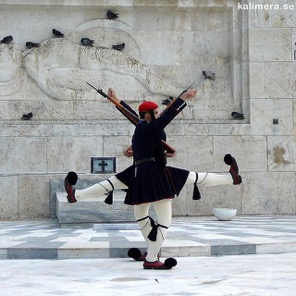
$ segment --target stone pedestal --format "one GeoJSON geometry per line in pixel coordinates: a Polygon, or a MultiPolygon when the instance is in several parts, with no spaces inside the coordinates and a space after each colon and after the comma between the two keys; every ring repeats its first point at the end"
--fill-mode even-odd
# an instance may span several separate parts
{"type": "Polygon", "coordinates": [[[104,202],[104,197],[99,199],[94,199],[86,200],[72,204],[67,202],[66,192],[56,192],[56,215],[61,227],[82,224],[108,223],[133,222],[135,221],[133,210],[133,207],[128,205],[124,204],[124,200],[125,192],[114,192],[114,200],[112,205],[109,205],[104,202]]]}

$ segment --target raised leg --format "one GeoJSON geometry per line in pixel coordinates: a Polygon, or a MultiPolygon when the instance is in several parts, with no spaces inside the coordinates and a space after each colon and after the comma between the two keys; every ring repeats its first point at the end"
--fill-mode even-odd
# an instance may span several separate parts
{"type": "Polygon", "coordinates": [[[229,185],[237,185],[241,183],[242,182],[241,177],[239,174],[239,170],[238,166],[234,157],[233,158],[230,154],[226,154],[224,158],[224,162],[228,165],[230,165],[230,168],[228,173],[224,174],[208,173],[202,172],[194,173],[196,172],[190,172],[188,178],[186,182],[186,184],[192,184],[196,183],[199,186],[205,186],[210,187],[208,186],[229,185]]]}
{"type": "Polygon", "coordinates": [[[118,179],[114,176],[110,177],[110,178],[84,189],[80,190],[74,189],[73,187],[76,183],[78,179],[76,172],[69,172],[65,179],[65,190],[67,193],[68,202],[71,203],[88,199],[95,198],[100,198],[105,199],[106,197],[105,195],[113,191],[114,190],[118,190],[127,189],[128,187],[118,179]]]}

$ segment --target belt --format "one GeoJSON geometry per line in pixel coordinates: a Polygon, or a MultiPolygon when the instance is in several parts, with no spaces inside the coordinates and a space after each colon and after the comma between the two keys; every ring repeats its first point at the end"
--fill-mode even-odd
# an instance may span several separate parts
{"type": "Polygon", "coordinates": [[[155,161],[155,158],[153,157],[149,157],[145,158],[135,161],[135,166],[137,166],[146,162],[153,161],[155,161]]]}

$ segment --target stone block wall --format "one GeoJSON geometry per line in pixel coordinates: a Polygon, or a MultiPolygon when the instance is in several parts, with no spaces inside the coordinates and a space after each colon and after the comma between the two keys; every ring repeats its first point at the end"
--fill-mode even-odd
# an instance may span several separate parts
{"type": "Polygon", "coordinates": [[[139,1],[113,1],[77,0],[71,1],[3,0],[0,4],[0,39],[8,35],[13,35],[13,44],[0,44],[0,219],[35,218],[46,218],[51,216],[50,180],[63,179],[68,170],[76,170],[82,179],[101,180],[105,175],[91,175],[90,170],[90,156],[116,156],[118,172],[131,164],[131,160],[124,157],[121,152],[130,144],[133,128],[110,104],[87,86],[85,80],[106,91],[110,86],[114,87],[120,97],[136,108],[141,101],[153,99],[159,103],[169,95],[176,95],[195,80],[199,95],[166,130],[169,143],[177,149],[176,157],[169,160],[169,164],[197,171],[224,172],[228,169],[223,162],[224,153],[232,153],[240,165],[243,185],[200,188],[203,199],[197,202],[191,199],[192,188],[186,188],[174,202],[174,215],[210,215],[213,207],[236,207],[239,214],[294,214],[296,209],[295,188],[295,81],[296,3],[281,1],[206,1],[189,0],[139,1]],[[82,37],[94,38],[94,48],[85,48],[79,44],[82,37]],[[216,74],[216,81],[204,80],[201,70],[213,70],[216,74]],[[119,19],[111,21],[105,17],[108,8],[120,14],[119,19]],[[111,44],[126,42],[122,53],[111,50],[111,44]],[[234,120],[230,115],[232,111],[245,113],[245,120],[234,120]],[[65,35],[64,39],[53,38],[52,28],[62,31],[65,35]],[[27,49],[26,41],[41,43],[39,48],[27,49]],[[33,118],[28,121],[21,120],[22,114],[33,111],[33,118]]]}

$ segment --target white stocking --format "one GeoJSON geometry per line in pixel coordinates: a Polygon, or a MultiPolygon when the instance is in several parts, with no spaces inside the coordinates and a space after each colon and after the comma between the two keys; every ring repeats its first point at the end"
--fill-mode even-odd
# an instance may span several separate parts
{"type": "Polygon", "coordinates": [[[110,182],[107,181],[107,180],[100,182],[89,187],[81,190],[75,190],[75,196],[78,201],[79,201],[92,198],[97,198],[102,197],[102,201],[103,200],[107,197],[104,195],[113,190],[115,190],[127,189],[128,187],[118,179],[114,176],[113,176],[108,179],[110,182]],[[111,182],[112,183],[114,187],[114,189],[113,189],[111,184],[110,183],[111,182]]]}
{"type": "MultiPolygon", "coordinates": [[[[205,173],[197,173],[198,177],[197,184],[199,186],[208,186],[206,187],[221,185],[233,185],[233,179],[230,173],[225,174],[205,173]]],[[[194,172],[190,172],[187,179],[185,184],[194,184],[196,180],[196,173],[194,172]]]]}
{"type": "Polygon", "coordinates": [[[172,215],[172,200],[170,199],[165,199],[158,202],[153,203],[153,204],[157,218],[157,223],[159,226],[157,229],[157,236],[156,241],[148,241],[148,252],[146,258],[147,261],[152,262],[157,261],[159,252],[165,240],[169,226],[171,225],[172,215]]]}
{"type": "Polygon", "coordinates": [[[150,203],[144,203],[146,204],[135,205],[134,208],[134,214],[140,229],[144,238],[146,242],[147,248],[148,250],[148,245],[149,241],[148,236],[151,230],[152,229],[151,224],[149,217],[149,215],[150,203]]]}

